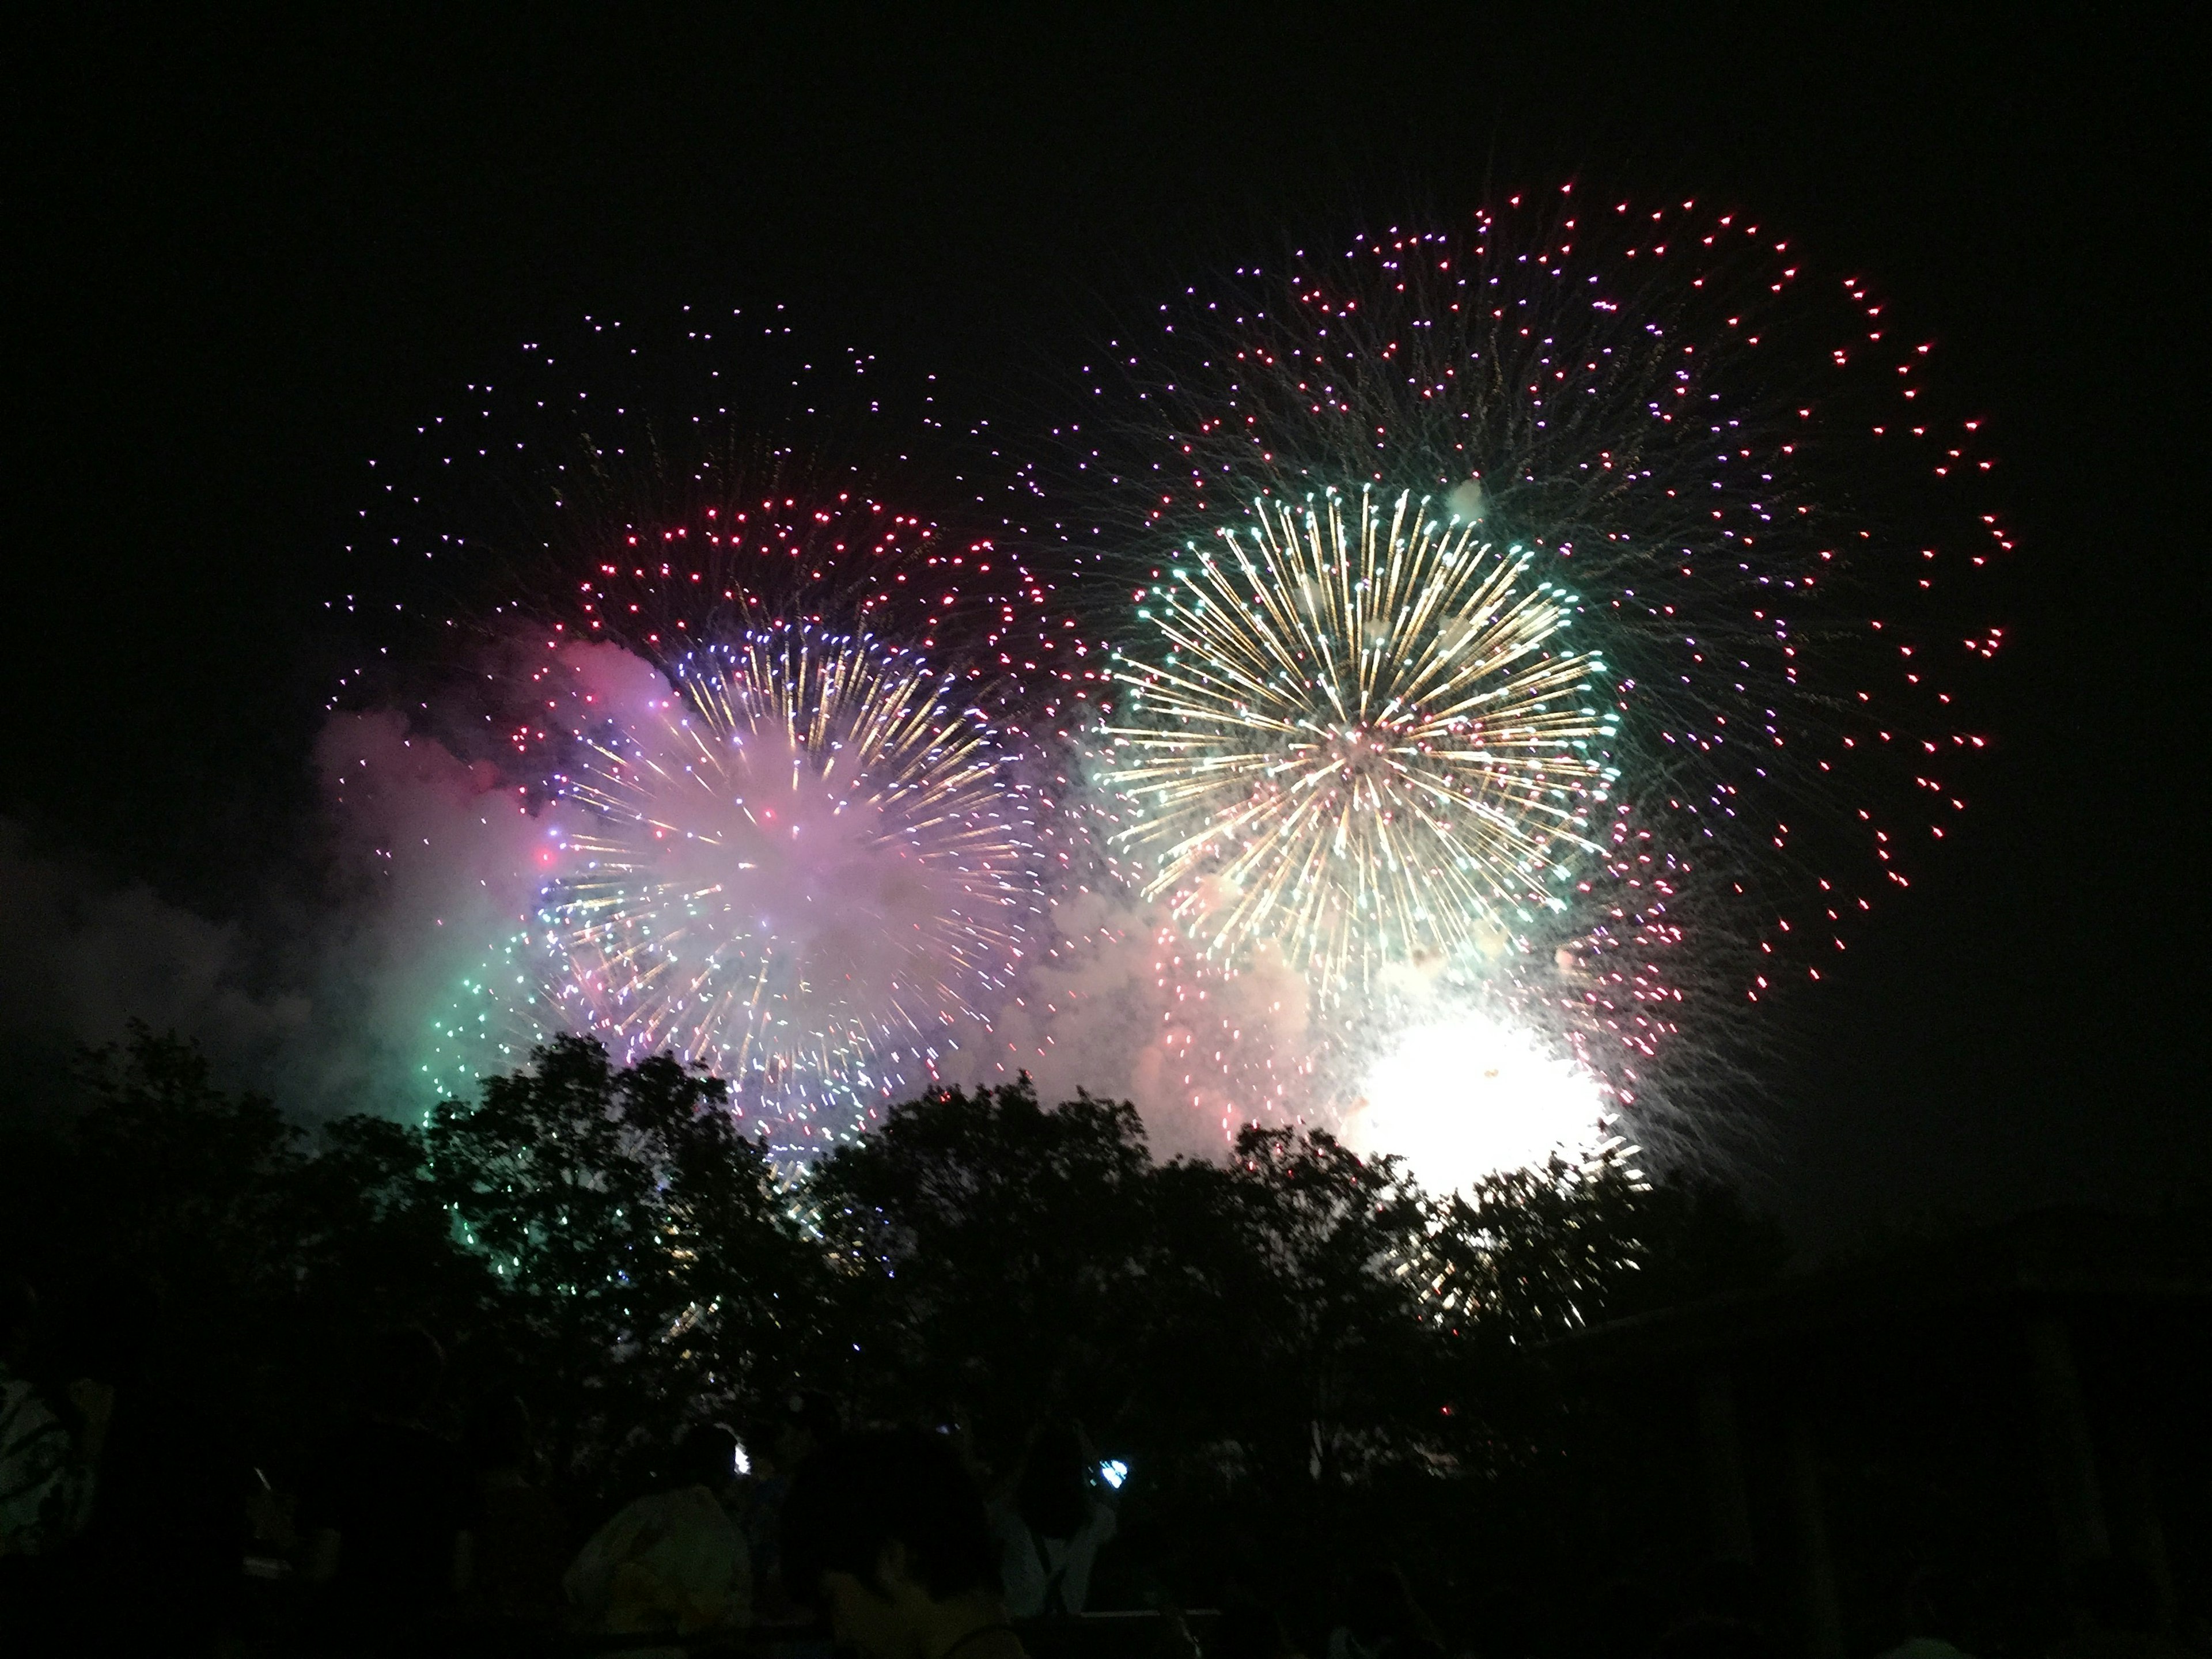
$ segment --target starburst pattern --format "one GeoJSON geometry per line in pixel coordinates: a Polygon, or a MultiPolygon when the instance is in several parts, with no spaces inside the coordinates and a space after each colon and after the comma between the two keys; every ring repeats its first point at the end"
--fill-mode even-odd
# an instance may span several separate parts
{"type": "Polygon", "coordinates": [[[743,1100],[785,1117],[823,1117],[825,1101],[855,1111],[931,1080],[935,1060],[980,1013],[976,999],[1004,987],[1035,905],[1029,815],[984,723],[920,657],[885,648],[871,639],[799,627],[759,630],[731,645],[694,651],[674,665],[672,695],[586,738],[581,762],[562,781],[565,799],[580,810],[540,904],[539,939],[562,1024],[599,1033],[625,1056],[670,1051],[729,1079],[743,1100]]]}
{"type": "Polygon", "coordinates": [[[1589,851],[1591,807],[1606,798],[1605,744],[1615,730],[1596,656],[1563,649],[1574,597],[1538,574],[1534,551],[1487,543],[1476,526],[1402,494],[1388,504],[1364,489],[1352,503],[1332,492],[1301,507],[1261,500],[1245,528],[1228,528],[1144,595],[1152,639],[1122,653],[1115,678],[1128,690],[1104,781],[1130,802],[1133,820],[1115,839],[1147,863],[1147,896],[1173,895],[1177,913],[1212,955],[1234,961],[1270,944],[1332,991],[1359,987],[1387,962],[1462,955],[1530,906],[1562,907],[1555,888],[1589,851]]]}

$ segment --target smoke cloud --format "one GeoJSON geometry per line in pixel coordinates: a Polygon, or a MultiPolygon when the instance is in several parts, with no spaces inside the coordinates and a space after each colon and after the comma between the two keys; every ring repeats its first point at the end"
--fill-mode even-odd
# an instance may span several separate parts
{"type": "Polygon", "coordinates": [[[213,1050],[234,1066],[258,1071],[294,1046],[310,1022],[313,1009],[306,995],[258,990],[252,944],[239,924],[216,921],[168,902],[143,884],[115,884],[70,860],[35,848],[23,825],[0,819],[0,927],[12,940],[37,942],[35,947],[0,953],[0,1024],[10,1042],[33,1058],[11,1081],[16,1091],[33,1100],[52,1097],[64,1088],[71,1050],[118,1041],[133,1018],[159,1028],[201,1035],[213,1050]]]}
{"type": "MultiPolygon", "coordinates": [[[[414,1116],[467,1079],[432,1079],[425,1067],[434,1026],[452,1018],[458,989],[494,964],[516,981],[497,1002],[518,1060],[559,1024],[605,1027],[608,1011],[581,993],[550,1005],[512,944],[537,921],[548,882],[571,877],[604,827],[588,805],[548,790],[548,775],[582,763],[574,732],[624,731],[639,763],[681,776],[690,738],[671,722],[681,700],[660,671],[617,646],[496,641],[476,671],[410,708],[332,713],[311,756],[324,806],[316,843],[276,886],[308,894],[257,916],[217,920],[172,903],[143,886],[104,884],[0,822],[0,925],[48,942],[44,954],[11,954],[0,971],[6,1022],[54,1051],[115,1040],[132,1018],[200,1039],[228,1082],[262,1090],[307,1120],[355,1110],[414,1116]]],[[[1158,1155],[1218,1155],[1244,1123],[1319,1117],[1304,979],[1266,957],[1231,975],[1194,957],[1163,905],[1146,903],[1103,874],[1032,896],[1013,973],[976,988],[973,1018],[878,1045],[866,1097],[877,1108],[920,1093],[932,1081],[997,1085],[1026,1072],[1047,1103],[1088,1093],[1135,1102],[1158,1155]]],[[[673,842],[661,874],[689,890],[720,888],[780,942],[792,981],[783,1015],[823,1040],[853,1041],[859,1006],[884,988],[926,982],[933,965],[915,959],[933,921],[978,898],[880,840],[811,779],[795,776],[789,744],[763,743],[663,815],[673,842]]]]}

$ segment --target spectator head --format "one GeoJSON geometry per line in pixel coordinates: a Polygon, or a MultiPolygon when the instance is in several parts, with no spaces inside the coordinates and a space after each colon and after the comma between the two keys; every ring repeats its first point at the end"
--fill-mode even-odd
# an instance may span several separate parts
{"type": "Polygon", "coordinates": [[[1243,1596],[1227,1599],[1205,1645],[1209,1659],[1289,1659],[1295,1650],[1276,1612],[1261,1602],[1243,1596]]]}
{"type": "Polygon", "coordinates": [[[778,1468],[787,1472],[797,1468],[811,1452],[837,1438],[842,1425],[836,1403],[829,1395],[817,1391],[798,1390],[787,1396],[776,1418],[771,1451],[778,1468]]]}
{"type": "Polygon", "coordinates": [[[418,1325],[386,1328],[373,1341],[362,1375],[362,1404],[373,1413],[402,1420],[415,1419],[427,1411],[435,1398],[443,1374],[445,1358],[440,1344],[418,1325]]]}
{"type": "Polygon", "coordinates": [[[727,1427],[713,1422],[691,1425],[675,1444],[672,1471],[675,1486],[702,1486],[720,1496],[735,1476],[738,1438],[727,1427]]]}
{"type": "Polygon", "coordinates": [[[1924,1568],[1915,1571],[1905,1588],[1902,1636],[1933,1638],[1957,1644],[1966,1624],[1967,1597],[1965,1585],[1958,1577],[1939,1568],[1924,1568]]]}
{"type": "Polygon", "coordinates": [[[1765,1610],[1762,1580],[1752,1563],[1741,1559],[1724,1557],[1707,1561],[1697,1572],[1693,1607],[1696,1613],[1714,1619],[1757,1624],[1765,1610]]]}
{"type": "Polygon", "coordinates": [[[1650,1650],[1653,1659],[1779,1659],[1780,1650],[1759,1626],[1741,1620],[1701,1615],[1674,1626],[1659,1638],[1650,1650]]]}
{"type": "Polygon", "coordinates": [[[871,1431],[836,1439],[812,1454],[799,1471],[783,1509],[781,1540],[786,1587],[794,1597],[826,1614],[840,1642],[852,1644],[868,1659],[908,1659],[919,1647],[918,1631],[947,1603],[973,1599],[995,1602],[999,1588],[984,1504],[950,1438],[921,1431],[871,1431]]]}
{"type": "Polygon", "coordinates": [[[1028,1451],[1017,1487],[1014,1504],[1023,1522],[1041,1538],[1071,1540],[1081,1531],[1091,1514],[1090,1474],[1080,1435],[1073,1425],[1054,1424],[1040,1433],[1028,1451]]]}
{"type": "Polygon", "coordinates": [[[1670,1599],[1656,1587],[1632,1577],[1616,1577],[1598,1586],[1580,1608],[1583,1627],[1579,1645],[1590,1653],[1609,1655],[1644,1655],[1666,1625],[1664,1613],[1670,1599]]]}
{"type": "Polygon", "coordinates": [[[1412,1636],[1418,1622],[1412,1613],[1409,1595],[1401,1577],[1392,1565],[1371,1563],[1356,1571],[1346,1586],[1342,1621],[1348,1632],[1364,1646],[1372,1649],[1389,1640],[1412,1636]]]}

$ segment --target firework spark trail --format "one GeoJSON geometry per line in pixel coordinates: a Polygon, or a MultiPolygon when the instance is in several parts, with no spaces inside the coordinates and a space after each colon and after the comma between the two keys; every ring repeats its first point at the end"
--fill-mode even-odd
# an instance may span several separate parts
{"type": "Polygon", "coordinates": [[[348,580],[362,588],[330,609],[376,620],[380,647],[341,678],[332,709],[372,702],[426,714],[451,745],[475,758],[472,734],[451,728],[463,712],[488,725],[516,775],[558,768],[560,757],[521,749],[563,738],[532,714],[532,664],[502,660],[485,684],[477,657],[537,631],[546,651],[577,639],[615,643],[657,665],[758,628],[809,621],[929,653],[1000,720],[1047,724],[1097,678],[1091,647],[1056,596],[1054,570],[940,520],[966,502],[932,377],[896,374],[860,349],[826,349],[798,336],[781,307],[722,313],[689,307],[649,319],[595,319],[525,347],[494,385],[480,385],[374,466],[348,580]],[[426,582],[443,598],[422,603],[426,582]]]}
{"type": "Polygon", "coordinates": [[[1387,509],[1363,490],[1348,530],[1344,501],[1331,493],[1314,506],[1256,502],[1250,532],[1221,531],[1222,553],[1202,548],[1147,597],[1158,637],[1124,651],[1115,678],[1129,690],[1104,781],[1132,802],[1136,819],[1115,839],[1154,864],[1146,896],[1175,895],[1176,911],[1212,953],[1234,961],[1264,939],[1332,992],[1360,990],[1383,962],[1460,953],[1529,904],[1564,907],[1545,884],[1565,877],[1575,853],[1599,851],[1589,833],[1590,804],[1605,799],[1612,710],[1600,705],[1601,664],[1593,655],[1558,651],[1574,596],[1530,577],[1528,554],[1491,548],[1473,524],[1450,520],[1401,495],[1387,509]]]}

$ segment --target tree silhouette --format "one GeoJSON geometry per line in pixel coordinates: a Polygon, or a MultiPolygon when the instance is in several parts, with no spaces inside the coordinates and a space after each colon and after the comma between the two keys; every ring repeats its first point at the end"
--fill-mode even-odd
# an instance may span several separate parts
{"type": "Polygon", "coordinates": [[[265,1099],[222,1091],[191,1044],[143,1030],[87,1060],[85,1108],[47,1133],[16,1133],[0,1163],[0,1208],[14,1259],[80,1315],[57,1339],[80,1356],[131,1346],[120,1429],[133,1461],[104,1500],[153,1534],[178,1524],[177,1491],[199,1495],[198,1544],[148,1544],[148,1555],[236,1562],[223,1511],[254,1467],[283,1481],[347,1406],[363,1340],[394,1325],[421,1324],[447,1346],[452,1407],[497,1393],[526,1399],[562,1480],[586,1509],[647,1477],[687,1424],[745,1419],[793,1384],[830,1389],[858,1420],[969,1421],[987,1459],[1008,1474],[1040,1425],[1075,1419],[1133,1470],[1108,1577],[1136,1565],[1160,1594],[1205,1593],[1232,1578],[1297,1606],[1326,1592],[1297,1563],[1347,1560],[1386,1538],[1409,1569],[1448,1575],[1456,1550],[1517,1547],[1525,1517],[1603,1467],[1615,1432],[1558,1382],[1547,1345],[1618,1316],[1764,1282],[1780,1263],[1779,1237],[1723,1187],[1644,1182],[1617,1158],[1496,1176],[1462,1194],[1425,1194],[1394,1159],[1357,1156],[1324,1133],[1250,1127],[1223,1160],[1152,1161],[1135,1108],[1086,1096],[1048,1107],[1027,1082],[906,1102],[804,1172],[782,1172],[740,1128],[724,1085],[665,1055],[620,1067],[591,1039],[562,1036],[420,1127],[357,1115],[304,1130],[265,1099]]]}
{"type": "Polygon", "coordinates": [[[1084,1097],[1046,1109],[1026,1079],[994,1090],[940,1091],[894,1108],[872,1132],[825,1157],[803,1183],[811,1213],[840,1267],[838,1321],[860,1350],[851,1369],[855,1391],[881,1413],[968,1412],[993,1436],[1007,1439],[1048,1412],[1072,1413],[1100,1422],[1118,1415],[1131,1382],[1131,1352],[1140,1345],[1159,1254],[1149,1217],[1151,1163],[1134,1108],[1084,1097]]]}
{"type": "Polygon", "coordinates": [[[541,1410],[558,1467],[622,1466],[626,1447],[665,1447],[685,1419],[731,1408],[817,1347],[823,1273],[820,1250],[805,1240],[765,1151],[738,1131],[724,1084],[662,1055],[617,1070],[596,1040],[563,1036],[534,1051],[527,1070],[484,1080],[479,1102],[441,1104],[425,1139],[429,1187],[465,1247],[487,1261],[498,1287],[489,1304],[509,1359],[512,1385],[541,1410]]]}

